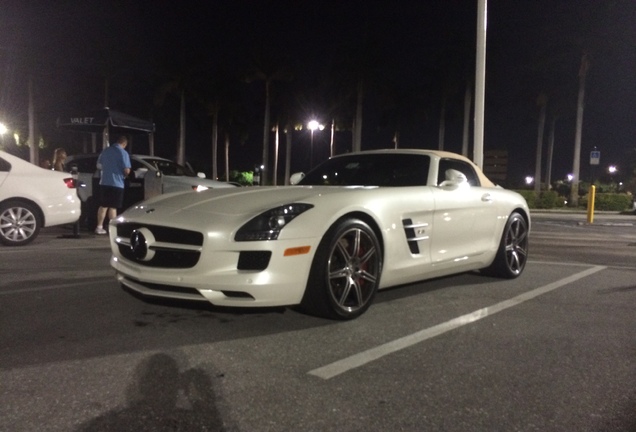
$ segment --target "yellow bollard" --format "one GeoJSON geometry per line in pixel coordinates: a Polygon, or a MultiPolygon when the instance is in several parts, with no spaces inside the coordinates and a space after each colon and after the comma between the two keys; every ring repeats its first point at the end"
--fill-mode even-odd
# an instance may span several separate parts
{"type": "Polygon", "coordinates": [[[587,214],[587,222],[591,224],[593,223],[594,217],[595,196],[595,192],[596,188],[595,185],[591,185],[590,187],[588,199],[587,214]]]}

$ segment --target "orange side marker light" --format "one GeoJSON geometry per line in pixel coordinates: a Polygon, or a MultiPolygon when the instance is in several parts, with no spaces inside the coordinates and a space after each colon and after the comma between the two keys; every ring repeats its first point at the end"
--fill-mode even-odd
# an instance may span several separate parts
{"type": "Polygon", "coordinates": [[[310,249],[310,246],[303,246],[299,247],[289,248],[284,251],[284,256],[293,256],[305,254],[309,253],[310,249]]]}

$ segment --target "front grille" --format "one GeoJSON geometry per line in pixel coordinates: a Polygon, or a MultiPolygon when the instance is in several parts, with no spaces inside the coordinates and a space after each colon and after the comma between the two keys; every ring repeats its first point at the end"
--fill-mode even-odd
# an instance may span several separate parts
{"type": "Polygon", "coordinates": [[[182,244],[194,246],[202,246],[204,237],[202,233],[196,231],[167,227],[152,225],[146,225],[135,223],[121,223],[117,225],[117,235],[126,238],[130,238],[133,231],[142,227],[150,230],[157,241],[169,243],[182,244]]]}
{"type": "Polygon", "coordinates": [[[169,227],[131,223],[121,223],[116,226],[118,236],[121,240],[118,244],[119,252],[123,258],[144,266],[166,268],[192,268],[198,263],[200,256],[200,248],[203,244],[204,236],[199,232],[169,227]],[[130,245],[130,239],[133,231],[144,228],[151,232],[156,242],[162,245],[152,244],[148,245],[149,250],[155,254],[150,260],[141,259],[135,255],[130,245]]]}
{"type": "Polygon", "coordinates": [[[176,249],[163,249],[155,248],[155,255],[151,260],[147,261],[140,260],[135,257],[129,245],[123,244],[118,244],[119,251],[122,256],[127,259],[135,262],[141,265],[152,267],[171,268],[192,268],[197,264],[200,257],[200,252],[176,249]]]}

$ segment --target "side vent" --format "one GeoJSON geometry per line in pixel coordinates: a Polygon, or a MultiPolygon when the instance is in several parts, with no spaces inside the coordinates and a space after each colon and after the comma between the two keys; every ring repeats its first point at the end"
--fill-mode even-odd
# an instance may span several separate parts
{"type": "Polygon", "coordinates": [[[420,252],[419,247],[417,242],[422,240],[426,240],[430,237],[426,233],[426,228],[430,225],[427,223],[414,224],[412,219],[403,219],[403,225],[410,252],[413,254],[419,254],[420,252]]]}

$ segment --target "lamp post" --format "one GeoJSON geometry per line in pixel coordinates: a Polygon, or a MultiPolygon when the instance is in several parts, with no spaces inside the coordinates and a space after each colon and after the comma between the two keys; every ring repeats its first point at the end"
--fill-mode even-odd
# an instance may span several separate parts
{"type": "Polygon", "coordinates": [[[310,131],[311,132],[310,147],[310,171],[313,167],[313,143],[314,131],[318,129],[323,130],[324,129],[324,125],[320,124],[317,120],[312,120],[308,122],[307,127],[310,131]]]}

